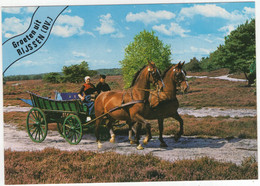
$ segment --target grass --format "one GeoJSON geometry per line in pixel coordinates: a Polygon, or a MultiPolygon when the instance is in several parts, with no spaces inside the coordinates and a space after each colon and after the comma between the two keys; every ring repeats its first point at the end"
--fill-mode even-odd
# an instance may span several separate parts
{"type": "MultiPolygon", "coordinates": [[[[204,107],[212,107],[235,108],[251,108],[256,109],[256,96],[254,91],[255,87],[248,87],[246,82],[234,82],[222,80],[203,78],[205,79],[188,78],[190,89],[187,95],[178,95],[177,97],[180,103],[181,108],[185,106],[191,107],[195,107],[199,108],[204,107]]],[[[78,92],[83,83],[68,83],[54,84],[46,83],[41,80],[28,80],[24,81],[18,81],[8,82],[4,85],[3,89],[4,97],[4,106],[12,105],[29,106],[16,98],[30,99],[29,94],[25,91],[30,91],[43,96],[54,98],[55,90],[62,92],[78,92]]],[[[106,80],[109,85],[110,85],[112,90],[122,90],[124,85],[122,76],[108,76],[106,80]]],[[[192,73],[188,72],[188,75],[207,75],[216,76],[228,74],[226,69],[220,69],[220,70],[209,72],[192,73]]],[[[98,78],[94,78],[92,83],[96,84],[98,82],[98,78]]]]}
{"type": "Polygon", "coordinates": [[[179,101],[181,107],[211,107],[232,108],[249,108],[256,109],[256,96],[254,92],[254,87],[248,87],[246,82],[234,82],[215,79],[196,79],[192,78],[188,81],[190,88],[188,94],[184,95],[178,95],[177,97],[179,101]]]}
{"type": "Polygon", "coordinates": [[[207,157],[199,158],[195,160],[180,160],[173,163],[155,157],[150,154],[146,155],[139,155],[135,154],[127,155],[122,155],[112,152],[99,153],[79,151],[76,152],[62,151],[54,149],[44,149],[43,151],[31,152],[14,152],[10,150],[5,150],[5,184],[37,184],[72,183],[90,183],[113,182],[127,182],[160,181],[179,181],[202,180],[228,180],[251,179],[257,179],[258,171],[257,162],[252,158],[246,158],[241,166],[231,163],[222,163],[207,157]]]}

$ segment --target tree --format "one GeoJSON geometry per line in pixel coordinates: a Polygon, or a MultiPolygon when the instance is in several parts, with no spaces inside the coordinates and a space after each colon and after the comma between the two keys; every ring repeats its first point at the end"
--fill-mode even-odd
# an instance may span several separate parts
{"type": "Polygon", "coordinates": [[[193,72],[198,72],[202,71],[202,69],[200,65],[200,63],[196,57],[193,57],[193,59],[191,59],[189,63],[185,64],[185,70],[193,72]]]}
{"type": "Polygon", "coordinates": [[[248,74],[250,71],[250,67],[253,63],[255,60],[256,53],[255,48],[256,48],[255,37],[255,19],[252,19],[250,22],[246,21],[246,23],[239,26],[227,36],[225,38],[225,44],[220,46],[217,50],[210,55],[210,60],[218,65],[225,68],[229,68],[231,73],[238,72],[243,72],[248,80],[248,83],[254,82],[253,76],[249,76],[248,74]]]}
{"type": "Polygon", "coordinates": [[[170,65],[171,65],[170,61],[171,61],[170,57],[171,53],[170,46],[168,45],[164,45],[162,41],[156,36],[154,31],[149,32],[149,31],[144,30],[134,37],[134,41],[129,44],[125,49],[125,54],[124,59],[120,62],[122,70],[122,72],[125,84],[125,88],[130,86],[133,77],[136,72],[145,65],[147,65],[148,60],[149,61],[153,61],[160,70],[164,70],[165,69],[170,65]]]}
{"type": "Polygon", "coordinates": [[[93,76],[97,74],[97,72],[92,70],[89,70],[89,67],[87,62],[83,61],[78,65],[64,66],[62,70],[63,74],[64,74],[63,81],[67,82],[71,82],[76,83],[84,81],[84,77],[87,76],[93,76]]]}

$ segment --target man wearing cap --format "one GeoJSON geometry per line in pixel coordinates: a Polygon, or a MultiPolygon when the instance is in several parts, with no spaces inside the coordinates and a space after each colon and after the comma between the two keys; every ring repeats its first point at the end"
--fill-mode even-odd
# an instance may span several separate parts
{"type": "MultiPolygon", "coordinates": [[[[88,113],[91,118],[92,120],[95,116],[94,109],[94,103],[95,102],[91,101],[91,94],[93,94],[97,91],[95,87],[91,82],[90,84],[91,80],[89,76],[86,76],[85,79],[85,84],[83,85],[78,93],[78,97],[82,100],[84,105],[85,104],[87,106],[89,113],[88,113]],[[83,97],[83,92],[86,95],[84,96],[83,97]]],[[[91,119],[89,118],[87,118],[87,122],[88,121],[91,119]]]]}
{"type": "Polygon", "coordinates": [[[105,81],[106,77],[105,75],[100,75],[99,83],[96,85],[96,88],[99,95],[101,92],[101,91],[105,92],[106,91],[110,91],[111,90],[109,86],[105,81]]]}

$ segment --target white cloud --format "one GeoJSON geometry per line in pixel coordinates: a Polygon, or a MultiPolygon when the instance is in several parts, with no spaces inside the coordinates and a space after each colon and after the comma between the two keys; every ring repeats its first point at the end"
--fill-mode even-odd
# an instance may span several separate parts
{"type": "Polygon", "coordinates": [[[93,36],[91,37],[95,37],[95,35],[91,32],[83,30],[84,23],[84,19],[78,16],[60,15],[54,25],[52,32],[54,35],[66,38],[74,35],[80,35],[87,34],[93,36]]]}
{"type": "Polygon", "coordinates": [[[26,31],[28,29],[31,19],[29,17],[24,20],[21,20],[15,17],[10,17],[12,18],[5,18],[2,25],[2,29],[3,31],[4,37],[9,38],[22,33],[26,31]]]}
{"type": "Polygon", "coordinates": [[[245,14],[255,15],[255,8],[248,7],[244,7],[243,11],[241,11],[245,14]]]}
{"type": "MultiPolygon", "coordinates": [[[[183,8],[181,10],[179,15],[179,19],[182,20],[186,17],[192,18],[193,16],[198,15],[209,17],[222,18],[227,20],[231,22],[240,22],[245,19],[245,16],[240,12],[236,10],[232,12],[229,12],[225,9],[221,7],[214,4],[208,4],[204,5],[194,5],[193,7],[183,8]]],[[[245,11],[243,12],[251,12],[253,11],[249,8],[247,8],[243,10],[245,11]]]]}
{"type": "Polygon", "coordinates": [[[113,51],[111,49],[107,49],[107,52],[110,53],[113,51]]]}
{"type": "Polygon", "coordinates": [[[90,56],[87,56],[85,53],[74,51],[72,52],[73,56],[78,57],[83,57],[86,58],[90,56]]]}
{"type": "Polygon", "coordinates": [[[196,15],[201,15],[207,17],[218,17],[226,19],[230,18],[231,14],[223,8],[220,7],[215,5],[216,4],[208,4],[204,5],[194,5],[193,7],[183,8],[181,9],[180,13],[180,17],[184,18],[185,17],[190,17],[190,18],[196,15]]]}
{"type": "Polygon", "coordinates": [[[126,36],[124,34],[118,31],[117,32],[117,33],[111,35],[112,38],[124,38],[126,36]]]}
{"type": "Polygon", "coordinates": [[[218,31],[225,32],[225,35],[229,35],[231,31],[235,30],[235,29],[237,25],[231,25],[233,24],[222,27],[219,29],[218,30],[218,31]]]}
{"type": "Polygon", "coordinates": [[[101,27],[97,27],[96,30],[99,31],[99,32],[101,35],[114,33],[117,30],[114,27],[114,21],[110,18],[112,17],[111,14],[107,13],[109,14],[103,15],[101,15],[99,20],[101,25],[99,26],[101,27]]]}
{"type": "Polygon", "coordinates": [[[78,16],[61,15],[60,15],[57,20],[56,23],[59,24],[66,24],[77,27],[81,27],[84,26],[84,19],[78,16]]]}
{"type": "Polygon", "coordinates": [[[38,7],[26,7],[25,10],[27,13],[34,13],[37,8],[38,7]]]}
{"type": "Polygon", "coordinates": [[[23,61],[19,61],[17,62],[12,66],[16,67],[23,66],[30,66],[38,64],[36,63],[38,62],[34,62],[30,60],[27,60],[23,61]]]}
{"type": "Polygon", "coordinates": [[[2,11],[6,13],[13,14],[28,13],[34,13],[37,8],[38,7],[23,7],[25,8],[20,7],[17,7],[13,8],[3,8],[2,11]]]}
{"type": "Polygon", "coordinates": [[[190,48],[192,52],[195,52],[201,54],[210,54],[210,52],[214,51],[212,49],[198,48],[197,48],[193,46],[190,47],[190,48]]]}
{"type": "Polygon", "coordinates": [[[179,36],[184,37],[188,35],[184,34],[190,32],[190,30],[184,30],[181,26],[176,23],[172,22],[168,28],[167,27],[167,26],[163,24],[159,25],[157,25],[153,26],[153,29],[164,34],[169,36],[174,35],[181,35],[179,36]]]}
{"type": "Polygon", "coordinates": [[[67,9],[62,13],[71,13],[72,12],[71,9],[67,9]]]}
{"type": "Polygon", "coordinates": [[[19,14],[21,11],[21,7],[17,7],[13,8],[2,8],[2,11],[6,13],[15,14],[19,14]]]}
{"type": "Polygon", "coordinates": [[[169,20],[175,17],[176,15],[173,13],[168,11],[162,10],[163,11],[158,11],[154,12],[154,11],[147,10],[146,12],[142,12],[138,13],[135,14],[131,12],[127,14],[126,19],[127,22],[131,22],[140,21],[144,23],[144,24],[148,24],[153,22],[158,23],[160,19],[161,20],[169,20]]]}

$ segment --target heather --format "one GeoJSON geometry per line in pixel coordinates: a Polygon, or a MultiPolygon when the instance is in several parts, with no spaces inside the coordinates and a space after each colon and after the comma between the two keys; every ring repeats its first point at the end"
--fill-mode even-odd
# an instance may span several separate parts
{"type": "Polygon", "coordinates": [[[240,166],[232,163],[223,163],[207,157],[199,158],[195,160],[180,160],[173,162],[165,161],[151,155],[139,155],[135,154],[127,155],[122,155],[111,152],[106,152],[102,153],[78,151],[74,152],[55,150],[57,149],[44,149],[43,151],[29,152],[14,152],[10,150],[5,151],[5,184],[35,184],[68,183],[89,183],[112,182],[127,182],[162,181],[178,181],[201,180],[228,180],[251,179],[257,179],[257,162],[252,158],[246,158],[240,166]]]}

